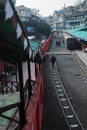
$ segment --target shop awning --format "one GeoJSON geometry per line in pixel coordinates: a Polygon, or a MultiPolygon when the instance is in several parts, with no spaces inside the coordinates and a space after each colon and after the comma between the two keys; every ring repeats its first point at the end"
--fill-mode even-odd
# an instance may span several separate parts
{"type": "Polygon", "coordinates": [[[30,46],[33,51],[37,50],[40,46],[40,44],[34,41],[30,40],[29,41],[30,46]]]}
{"type": "Polygon", "coordinates": [[[84,28],[75,29],[67,31],[65,31],[76,38],[78,38],[82,40],[87,41],[87,27],[82,27],[84,28]]]}
{"type": "Polygon", "coordinates": [[[87,41],[87,31],[78,31],[74,33],[71,33],[73,36],[82,40],[87,41]]]}
{"type": "Polygon", "coordinates": [[[70,33],[77,32],[78,31],[87,30],[87,27],[81,27],[79,28],[67,30],[64,32],[70,33]]]}
{"type": "MultiPolygon", "coordinates": [[[[30,40],[29,39],[29,43],[32,50],[34,54],[34,57],[32,57],[32,60],[36,62],[37,63],[41,64],[43,60],[43,58],[42,53],[40,48],[40,44],[34,41],[30,40]]],[[[33,55],[32,54],[32,56],[33,56],[33,55]]]]}

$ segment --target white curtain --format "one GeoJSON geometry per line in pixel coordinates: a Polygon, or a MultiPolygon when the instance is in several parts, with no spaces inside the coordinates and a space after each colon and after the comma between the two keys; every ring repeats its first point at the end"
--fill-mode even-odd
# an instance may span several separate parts
{"type": "Polygon", "coordinates": [[[32,55],[32,51],[30,47],[29,49],[29,57],[30,59],[32,55]]]}
{"type": "Polygon", "coordinates": [[[18,22],[16,31],[17,35],[17,39],[21,36],[22,32],[22,30],[18,22]]]}
{"type": "Polygon", "coordinates": [[[30,66],[31,76],[31,80],[36,81],[35,70],[35,62],[30,62],[30,66]]]}
{"type": "Polygon", "coordinates": [[[5,20],[10,19],[13,15],[14,14],[13,10],[9,1],[7,0],[5,6],[5,11],[6,15],[5,16],[5,20]]]}
{"type": "Polygon", "coordinates": [[[24,40],[24,50],[25,50],[28,44],[26,38],[24,40]]]}

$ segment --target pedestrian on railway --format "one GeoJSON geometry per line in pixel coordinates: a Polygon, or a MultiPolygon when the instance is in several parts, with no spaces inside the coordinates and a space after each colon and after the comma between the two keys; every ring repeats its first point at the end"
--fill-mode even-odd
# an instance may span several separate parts
{"type": "Polygon", "coordinates": [[[52,66],[54,66],[56,59],[55,55],[53,55],[50,60],[51,60],[52,66]]]}

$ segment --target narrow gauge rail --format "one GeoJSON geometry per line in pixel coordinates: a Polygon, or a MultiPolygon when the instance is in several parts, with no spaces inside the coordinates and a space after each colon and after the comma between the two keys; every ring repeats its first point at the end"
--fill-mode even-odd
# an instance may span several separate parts
{"type": "Polygon", "coordinates": [[[62,83],[61,79],[57,70],[57,65],[56,64],[53,66],[50,65],[50,67],[52,75],[54,85],[57,96],[62,110],[66,121],[70,130],[84,130],[84,129],[81,123],[74,110],[70,102],[66,92],[62,83]]]}

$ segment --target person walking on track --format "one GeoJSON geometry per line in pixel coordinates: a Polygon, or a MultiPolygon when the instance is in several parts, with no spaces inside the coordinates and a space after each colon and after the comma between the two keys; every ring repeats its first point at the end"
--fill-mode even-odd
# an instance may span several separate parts
{"type": "Polygon", "coordinates": [[[52,66],[54,66],[56,59],[57,58],[53,55],[50,60],[51,60],[52,66]]]}

